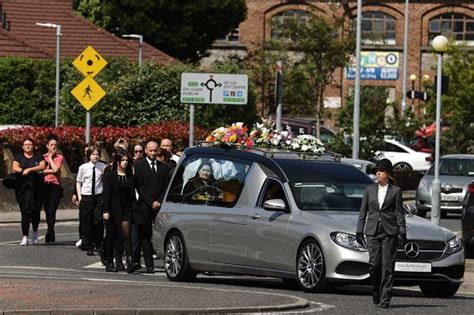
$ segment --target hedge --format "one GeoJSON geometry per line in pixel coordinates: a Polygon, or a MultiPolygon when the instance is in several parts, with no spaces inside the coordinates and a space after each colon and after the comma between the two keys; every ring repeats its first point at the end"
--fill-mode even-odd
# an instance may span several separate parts
{"type": "MultiPolygon", "coordinates": [[[[189,120],[189,106],[180,102],[180,87],[181,73],[186,72],[247,73],[242,67],[231,62],[217,65],[212,69],[200,70],[197,66],[181,64],[160,65],[152,62],[147,62],[141,67],[124,58],[105,56],[109,63],[94,79],[108,94],[91,109],[91,122],[94,127],[119,126],[123,127],[155,124],[165,120],[175,120],[185,122],[189,120]]],[[[36,60],[19,57],[0,57],[0,114],[0,124],[54,125],[55,115],[55,66],[54,59],[36,60]]],[[[195,121],[201,126],[211,129],[236,121],[241,121],[251,125],[256,119],[255,105],[256,101],[253,84],[250,79],[249,86],[248,105],[242,106],[215,104],[196,106],[195,121]]],[[[71,94],[71,90],[83,80],[83,76],[72,66],[70,57],[61,60],[61,82],[59,119],[61,125],[85,126],[85,110],[71,94]]]]}
{"type": "MultiPolygon", "coordinates": [[[[83,127],[67,126],[61,126],[57,128],[51,127],[26,127],[14,129],[8,129],[0,131],[0,141],[6,147],[11,149],[13,153],[21,152],[22,141],[27,137],[31,137],[36,141],[37,149],[41,152],[46,152],[46,139],[49,134],[53,133],[59,138],[59,146],[62,151],[71,170],[75,172],[82,161],[84,153],[85,141],[85,131],[83,127]]],[[[168,138],[173,141],[175,148],[183,148],[187,145],[189,140],[188,131],[189,124],[177,121],[164,121],[157,124],[146,125],[141,127],[95,127],[91,128],[91,143],[96,144],[106,149],[109,153],[113,152],[113,145],[118,138],[125,138],[130,144],[152,140],[159,141],[164,138],[168,138]]],[[[194,135],[196,140],[204,139],[208,133],[208,129],[200,127],[195,127],[194,135]]]]}

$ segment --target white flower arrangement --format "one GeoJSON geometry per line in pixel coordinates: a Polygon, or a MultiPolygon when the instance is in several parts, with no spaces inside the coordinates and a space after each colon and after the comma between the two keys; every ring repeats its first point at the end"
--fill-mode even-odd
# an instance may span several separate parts
{"type": "Polygon", "coordinates": [[[296,151],[309,152],[320,153],[324,153],[325,149],[323,143],[317,138],[311,135],[299,135],[291,141],[291,150],[296,151]]]}

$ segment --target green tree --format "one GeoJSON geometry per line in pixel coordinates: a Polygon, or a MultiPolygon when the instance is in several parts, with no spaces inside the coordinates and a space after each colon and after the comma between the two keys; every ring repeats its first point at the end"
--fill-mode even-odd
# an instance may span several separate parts
{"type": "Polygon", "coordinates": [[[0,58],[0,124],[54,124],[54,106],[55,84],[53,79],[55,71],[53,60],[36,60],[17,57],[11,57],[7,58],[0,58]]]}
{"type": "MultiPolygon", "coordinates": [[[[360,134],[360,151],[359,155],[361,159],[372,160],[376,151],[382,149],[384,135],[386,134],[386,111],[399,106],[392,106],[392,104],[387,104],[388,92],[385,87],[372,87],[366,86],[361,88],[360,107],[360,120],[359,124],[360,134]]],[[[346,106],[342,108],[339,114],[337,124],[339,131],[334,142],[330,144],[330,149],[346,156],[351,156],[351,136],[353,132],[353,113],[354,107],[353,98],[353,93],[347,96],[346,101],[346,106]]]]}
{"type": "MultiPolygon", "coordinates": [[[[160,65],[148,61],[141,67],[125,58],[107,57],[109,63],[95,79],[108,94],[91,109],[93,126],[139,126],[168,120],[189,121],[189,107],[180,102],[180,81],[182,72],[200,72],[196,66],[183,64],[160,65]]],[[[55,82],[54,80],[55,64],[54,60],[37,60],[14,57],[0,58],[0,124],[53,125],[54,119],[55,82]]],[[[196,125],[211,129],[237,121],[241,121],[251,125],[255,119],[255,94],[250,81],[248,104],[244,106],[237,106],[217,104],[197,106],[195,114],[196,125]]],[[[64,59],[61,65],[60,124],[81,126],[85,124],[85,110],[71,94],[71,90],[84,78],[72,65],[72,59],[64,59]]],[[[225,73],[242,73],[242,64],[234,62],[228,62],[216,65],[210,72],[225,73]]]]}
{"type": "Polygon", "coordinates": [[[244,0],[160,0],[76,0],[73,7],[92,22],[118,35],[130,33],[142,34],[147,42],[169,54],[183,61],[195,63],[199,61],[217,38],[224,36],[239,25],[246,17],[247,8],[244,0]]]}
{"type": "MultiPolygon", "coordinates": [[[[474,153],[474,56],[471,50],[455,45],[451,45],[444,59],[443,74],[449,77],[449,90],[442,98],[441,115],[442,121],[449,121],[449,128],[441,132],[441,151],[443,154],[454,153],[474,153]]],[[[430,121],[434,121],[436,101],[436,97],[434,94],[427,106],[430,121]]]]}
{"type": "MultiPolygon", "coordinates": [[[[266,117],[271,113],[275,111],[275,89],[274,85],[275,81],[275,64],[278,60],[282,60],[282,57],[279,52],[261,47],[263,48],[252,51],[251,50],[245,60],[245,66],[250,72],[249,81],[253,82],[255,86],[254,89],[257,95],[257,99],[261,109],[260,116],[262,117],[266,117]]],[[[286,79],[285,81],[284,87],[286,91],[286,79]]],[[[287,107],[286,103],[285,103],[285,111],[287,107]]],[[[287,101],[285,97],[285,102],[287,101]]]]}
{"type": "Polygon", "coordinates": [[[280,38],[272,41],[269,46],[271,50],[276,50],[283,53],[290,64],[285,68],[291,68],[290,75],[285,77],[285,84],[290,86],[292,93],[286,92],[284,96],[285,102],[313,108],[316,121],[317,136],[319,137],[319,123],[325,117],[324,108],[324,97],[326,89],[333,84],[335,71],[342,68],[348,64],[350,56],[354,49],[354,39],[343,32],[344,20],[335,17],[326,20],[320,17],[313,16],[306,23],[296,19],[282,19],[274,25],[280,38]]]}

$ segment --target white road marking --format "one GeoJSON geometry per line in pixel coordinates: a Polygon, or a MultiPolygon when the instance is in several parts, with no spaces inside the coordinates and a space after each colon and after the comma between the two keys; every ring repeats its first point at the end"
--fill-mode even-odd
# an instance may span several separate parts
{"type": "Polygon", "coordinates": [[[104,267],[100,261],[86,266],[81,267],[83,268],[90,269],[95,269],[104,268],[104,267]]]}

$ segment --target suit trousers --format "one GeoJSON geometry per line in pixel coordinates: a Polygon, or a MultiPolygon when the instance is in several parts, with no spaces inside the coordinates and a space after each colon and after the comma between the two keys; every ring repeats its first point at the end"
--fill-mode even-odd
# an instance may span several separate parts
{"type": "Polygon", "coordinates": [[[102,211],[102,195],[91,196],[87,195],[83,195],[80,203],[79,208],[81,224],[82,231],[81,232],[83,239],[83,247],[87,249],[93,249],[95,244],[96,249],[100,249],[102,246],[104,234],[104,225],[102,220],[98,220],[102,211]]]}
{"type": "Polygon", "coordinates": [[[144,261],[147,268],[151,268],[154,267],[153,256],[152,246],[151,242],[152,236],[152,226],[151,222],[146,224],[139,224],[137,225],[138,233],[138,237],[140,244],[139,248],[140,247],[142,248],[144,261]]]}
{"type": "Polygon", "coordinates": [[[367,243],[369,254],[369,262],[370,266],[369,269],[373,287],[373,297],[380,299],[380,303],[390,303],[394,280],[394,269],[397,251],[398,237],[397,235],[387,235],[379,221],[376,234],[371,236],[367,236],[367,243]]]}
{"type": "Polygon", "coordinates": [[[134,262],[139,263],[140,263],[141,251],[141,245],[139,237],[139,225],[133,223],[131,228],[131,232],[132,252],[132,258],[134,262]]]}

